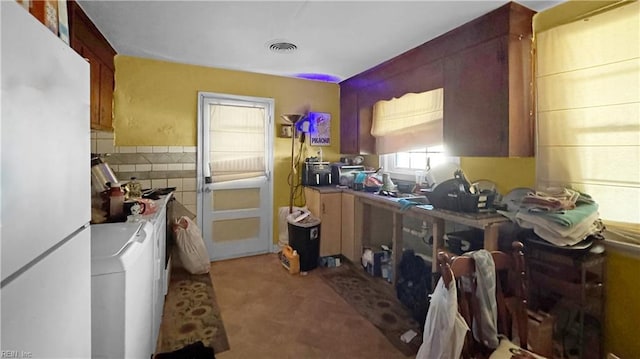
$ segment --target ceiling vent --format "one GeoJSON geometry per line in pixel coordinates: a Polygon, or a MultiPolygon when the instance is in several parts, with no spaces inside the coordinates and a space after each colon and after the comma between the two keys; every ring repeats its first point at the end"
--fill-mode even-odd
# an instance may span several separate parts
{"type": "Polygon", "coordinates": [[[268,44],[269,49],[274,52],[279,53],[289,53],[294,51],[297,50],[297,46],[294,44],[289,42],[283,41],[273,41],[268,44]]]}

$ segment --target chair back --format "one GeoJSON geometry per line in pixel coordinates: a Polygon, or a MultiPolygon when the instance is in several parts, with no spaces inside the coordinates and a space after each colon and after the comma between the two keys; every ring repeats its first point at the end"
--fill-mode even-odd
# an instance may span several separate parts
{"type": "MultiPolygon", "coordinates": [[[[512,245],[511,254],[500,251],[490,251],[495,267],[496,279],[497,333],[513,340],[516,334],[512,332],[515,325],[521,348],[527,349],[527,298],[526,277],[523,250],[523,243],[515,241],[512,245]]],[[[476,296],[477,284],[475,280],[476,264],[474,258],[465,255],[459,256],[453,256],[445,252],[439,252],[437,258],[440,268],[440,272],[447,287],[452,280],[456,282],[458,297],[458,309],[471,329],[480,319],[481,305],[476,296]],[[470,286],[463,286],[462,277],[469,277],[470,286]]],[[[462,354],[463,358],[481,358],[489,355],[493,349],[487,347],[480,341],[476,340],[471,332],[466,337],[462,354]]]]}

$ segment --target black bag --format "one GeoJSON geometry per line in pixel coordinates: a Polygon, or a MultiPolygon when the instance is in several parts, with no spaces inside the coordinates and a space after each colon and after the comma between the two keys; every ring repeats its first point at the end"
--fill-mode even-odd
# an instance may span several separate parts
{"type": "Polygon", "coordinates": [[[414,251],[409,249],[404,252],[399,267],[399,279],[396,285],[396,291],[398,299],[410,310],[414,319],[420,323],[420,327],[423,327],[428,309],[429,305],[428,295],[431,287],[431,274],[429,268],[420,256],[415,255],[414,251]]]}

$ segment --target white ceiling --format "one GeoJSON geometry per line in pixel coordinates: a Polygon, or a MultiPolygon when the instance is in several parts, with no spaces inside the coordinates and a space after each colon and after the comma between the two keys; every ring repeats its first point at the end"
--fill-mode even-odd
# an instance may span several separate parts
{"type": "MultiPolygon", "coordinates": [[[[303,74],[324,74],[336,78],[331,82],[339,82],[417,46],[502,5],[507,1],[235,1],[110,1],[78,0],[79,4],[119,54],[204,66],[293,77],[303,74]],[[295,52],[277,53],[270,50],[268,45],[274,40],[290,42],[298,46],[295,52]]],[[[563,1],[534,1],[519,1],[519,3],[539,12],[563,1]]]]}

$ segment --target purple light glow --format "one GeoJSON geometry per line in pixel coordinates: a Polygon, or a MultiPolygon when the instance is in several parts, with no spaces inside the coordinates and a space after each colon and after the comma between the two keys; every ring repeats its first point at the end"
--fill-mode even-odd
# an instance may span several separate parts
{"type": "Polygon", "coordinates": [[[329,74],[311,73],[301,73],[299,74],[293,75],[298,78],[312,80],[328,82],[336,83],[340,82],[340,78],[336,76],[328,75],[329,74]]]}

